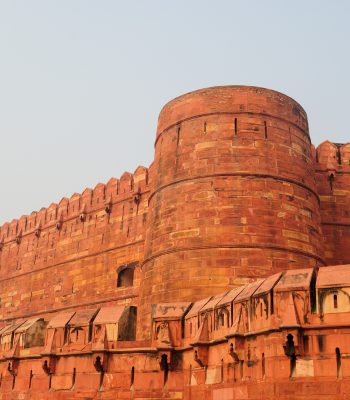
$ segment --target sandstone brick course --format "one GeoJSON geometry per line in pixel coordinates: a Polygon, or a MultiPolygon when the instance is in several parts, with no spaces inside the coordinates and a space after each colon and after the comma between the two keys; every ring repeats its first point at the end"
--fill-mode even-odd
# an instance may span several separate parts
{"type": "Polygon", "coordinates": [[[298,103],[282,93],[255,87],[229,86],[204,89],[183,95],[169,102],[159,114],[154,161],[149,168],[142,167],[89,189],[3,225],[0,229],[0,399],[189,399],[227,400],[246,399],[346,399],[350,380],[349,316],[350,236],[350,145],[324,142],[316,149],[311,144],[306,113],[298,103]],[[102,315],[110,315],[114,322],[103,321],[102,315]]]}

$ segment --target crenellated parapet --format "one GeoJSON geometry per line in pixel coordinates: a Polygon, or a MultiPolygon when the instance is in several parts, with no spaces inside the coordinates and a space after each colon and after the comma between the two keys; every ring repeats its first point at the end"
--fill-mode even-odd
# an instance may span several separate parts
{"type": "Polygon", "coordinates": [[[11,319],[51,310],[58,310],[73,302],[78,307],[101,300],[101,293],[105,294],[102,302],[114,301],[136,303],[140,281],[140,264],[143,258],[143,245],[148,209],[148,201],[150,189],[150,170],[141,166],[132,173],[126,172],[118,179],[112,178],[105,184],[99,183],[93,189],[87,188],[81,194],[75,193],[69,198],[64,197],[60,201],[29,215],[5,224],[0,229],[0,317],[11,319]],[[126,280],[127,284],[118,286],[120,272],[132,264],[132,278],[126,280]]]}
{"type": "Polygon", "coordinates": [[[325,141],[316,148],[315,155],[315,174],[320,202],[322,225],[325,247],[325,255],[328,264],[342,264],[350,262],[350,241],[349,237],[350,229],[350,143],[341,144],[325,141]]]}
{"type": "Polygon", "coordinates": [[[340,144],[342,143],[334,143],[329,141],[325,141],[318,146],[316,150],[316,169],[324,171],[350,171],[350,143],[340,144]]]}
{"type": "Polygon", "coordinates": [[[3,224],[0,228],[0,243],[5,244],[12,241],[20,242],[20,239],[27,235],[33,234],[38,235],[42,230],[54,227],[60,230],[64,222],[81,217],[82,222],[84,222],[83,214],[89,214],[95,212],[104,211],[109,215],[112,206],[131,198],[136,204],[140,203],[143,194],[147,193],[149,189],[149,170],[141,166],[136,169],[134,173],[125,172],[119,179],[111,178],[106,184],[98,183],[94,189],[86,188],[81,194],[75,193],[69,198],[63,197],[57,204],[53,203],[47,208],[43,208],[37,212],[33,212],[29,215],[25,215],[20,218],[3,224]]]}

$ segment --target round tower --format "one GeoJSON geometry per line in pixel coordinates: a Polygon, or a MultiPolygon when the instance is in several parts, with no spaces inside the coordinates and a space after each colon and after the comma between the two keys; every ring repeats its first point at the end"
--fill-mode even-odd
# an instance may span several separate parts
{"type": "Polygon", "coordinates": [[[183,95],[169,102],[160,112],[155,147],[155,159],[153,169],[153,186],[149,204],[141,296],[142,329],[149,319],[151,304],[163,302],[192,301],[222,292],[251,278],[263,277],[285,269],[312,267],[324,264],[322,246],[319,201],[315,188],[314,167],[306,113],[300,105],[286,95],[263,88],[240,86],[227,86],[203,89],[183,95]]]}

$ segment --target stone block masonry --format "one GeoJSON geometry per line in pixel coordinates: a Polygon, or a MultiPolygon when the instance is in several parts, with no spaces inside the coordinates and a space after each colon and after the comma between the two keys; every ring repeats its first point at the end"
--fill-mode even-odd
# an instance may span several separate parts
{"type": "Polygon", "coordinates": [[[225,86],[203,89],[178,97],[165,105],[159,116],[154,161],[149,168],[142,167],[90,189],[0,227],[0,399],[216,399],[345,399],[350,380],[347,363],[349,319],[350,251],[350,145],[325,142],[315,149],[310,139],[306,112],[295,100],[273,90],[243,86],[225,86]]]}

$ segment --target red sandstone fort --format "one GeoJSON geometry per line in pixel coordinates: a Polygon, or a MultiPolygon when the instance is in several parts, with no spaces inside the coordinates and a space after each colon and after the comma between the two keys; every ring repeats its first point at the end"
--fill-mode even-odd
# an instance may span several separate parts
{"type": "Polygon", "coordinates": [[[317,149],[311,144],[306,113],[298,103],[284,94],[258,87],[228,86],[204,89],[183,95],[166,104],[160,114],[155,144],[154,162],[147,168],[141,167],[110,181],[3,225],[0,231],[0,399],[102,399],[245,400],[284,399],[350,399],[350,144],[324,142],[317,149]]]}

